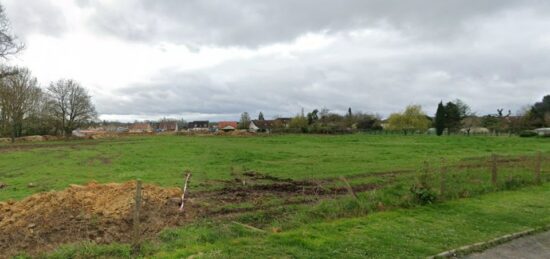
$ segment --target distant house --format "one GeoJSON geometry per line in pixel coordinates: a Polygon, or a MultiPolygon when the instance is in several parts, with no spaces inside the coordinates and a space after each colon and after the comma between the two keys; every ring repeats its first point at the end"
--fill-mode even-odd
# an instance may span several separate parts
{"type": "Polygon", "coordinates": [[[188,123],[188,127],[189,131],[208,131],[209,129],[209,121],[194,121],[188,123]]]}
{"type": "Polygon", "coordinates": [[[118,133],[127,132],[129,131],[128,124],[122,123],[107,123],[109,124],[104,124],[102,127],[104,128],[106,132],[116,132],[118,133]]]}
{"type": "Polygon", "coordinates": [[[469,128],[464,128],[460,129],[460,132],[466,134],[489,134],[490,132],[491,131],[487,128],[483,127],[473,127],[469,128]]]}
{"type": "Polygon", "coordinates": [[[130,124],[129,131],[131,133],[140,133],[149,132],[153,132],[153,127],[148,123],[135,123],[131,125],[130,124]]]}
{"type": "Polygon", "coordinates": [[[271,132],[271,131],[276,123],[276,121],[274,120],[252,120],[249,125],[249,131],[252,132],[271,132]]]}
{"type": "Polygon", "coordinates": [[[159,124],[158,130],[164,132],[176,132],[179,130],[177,121],[161,121],[159,124]]]}
{"type": "Polygon", "coordinates": [[[115,131],[118,133],[120,133],[129,132],[129,131],[128,127],[117,127],[115,131]]]}
{"type": "Polygon", "coordinates": [[[218,129],[224,131],[232,131],[236,130],[238,126],[238,122],[234,121],[219,121],[217,127],[218,125],[218,129]]]}
{"type": "Polygon", "coordinates": [[[540,128],[533,130],[540,136],[550,136],[550,128],[540,128]]]}

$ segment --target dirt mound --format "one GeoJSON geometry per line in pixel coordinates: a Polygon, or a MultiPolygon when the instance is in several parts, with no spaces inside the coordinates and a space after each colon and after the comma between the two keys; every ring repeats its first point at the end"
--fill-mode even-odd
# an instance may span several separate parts
{"type": "MultiPolygon", "coordinates": [[[[15,202],[0,202],[0,253],[0,257],[12,255],[20,251],[25,251],[32,254],[36,252],[55,248],[60,244],[85,240],[92,240],[98,243],[109,243],[115,241],[124,242],[129,241],[132,227],[132,212],[135,204],[134,199],[136,185],[134,181],[122,184],[99,184],[93,183],[83,186],[74,185],[64,191],[35,194],[23,200],[15,202]]],[[[178,225],[193,217],[190,213],[181,214],[178,210],[178,203],[181,192],[178,188],[166,189],[150,185],[143,185],[143,200],[140,220],[143,237],[153,236],[165,227],[178,225]]],[[[191,208],[193,203],[186,203],[186,208],[191,208]]]]}

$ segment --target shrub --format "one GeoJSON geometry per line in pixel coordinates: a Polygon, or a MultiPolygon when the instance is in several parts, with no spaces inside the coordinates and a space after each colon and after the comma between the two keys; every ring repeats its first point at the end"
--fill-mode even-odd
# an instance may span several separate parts
{"type": "Polygon", "coordinates": [[[418,203],[422,205],[430,204],[436,201],[437,199],[437,194],[430,186],[428,182],[428,175],[426,174],[422,174],[419,178],[417,182],[411,186],[410,191],[412,193],[414,200],[418,203]]]}
{"type": "Polygon", "coordinates": [[[516,189],[523,186],[527,185],[528,183],[524,180],[511,177],[504,182],[504,188],[508,190],[516,189]]]}
{"type": "Polygon", "coordinates": [[[534,137],[538,135],[535,131],[527,130],[525,131],[520,132],[519,136],[522,137],[534,137]]]}
{"type": "Polygon", "coordinates": [[[416,201],[417,202],[422,205],[430,204],[436,201],[437,197],[437,196],[436,192],[429,188],[420,185],[414,184],[411,188],[410,190],[414,196],[414,197],[416,201]]]}

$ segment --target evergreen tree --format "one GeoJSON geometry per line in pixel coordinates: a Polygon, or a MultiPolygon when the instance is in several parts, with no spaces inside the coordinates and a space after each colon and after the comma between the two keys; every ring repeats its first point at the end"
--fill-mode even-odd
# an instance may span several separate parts
{"type": "Polygon", "coordinates": [[[436,133],[439,137],[440,136],[442,135],[445,128],[446,115],[445,106],[444,106],[441,101],[438,105],[438,106],[435,117],[435,123],[436,133]]]}
{"type": "Polygon", "coordinates": [[[460,130],[461,122],[461,116],[459,108],[456,104],[452,102],[448,102],[445,106],[445,127],[447,128],[449,136],[452,132],[456,132],[460,130]]]}
{"type": "Polygon", "coordinates": [[[314,110],[310,113],[307,114],[308,124],[310,125],[314,123],[319,119],[318,116],[318,110],[316,109],[314,110]]]}
{"type": "Polygon", "coordinates": [[[260,111],[258,118],[258,120],[262,120],[261,121],[265,120],[264,117],[263,113],[261,112],[260,111]]]}

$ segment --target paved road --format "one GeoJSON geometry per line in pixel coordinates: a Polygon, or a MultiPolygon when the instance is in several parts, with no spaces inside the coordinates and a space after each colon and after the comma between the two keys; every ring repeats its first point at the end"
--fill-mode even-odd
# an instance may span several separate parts
{"type": "Polygon", "coordinates": [[[487,259],[526,259],[550,259],[550,231],[520,238],[497,246],[480,253],[472,254],[464,258],[473,259],[478,259],[482,258],[487,259]]]}

